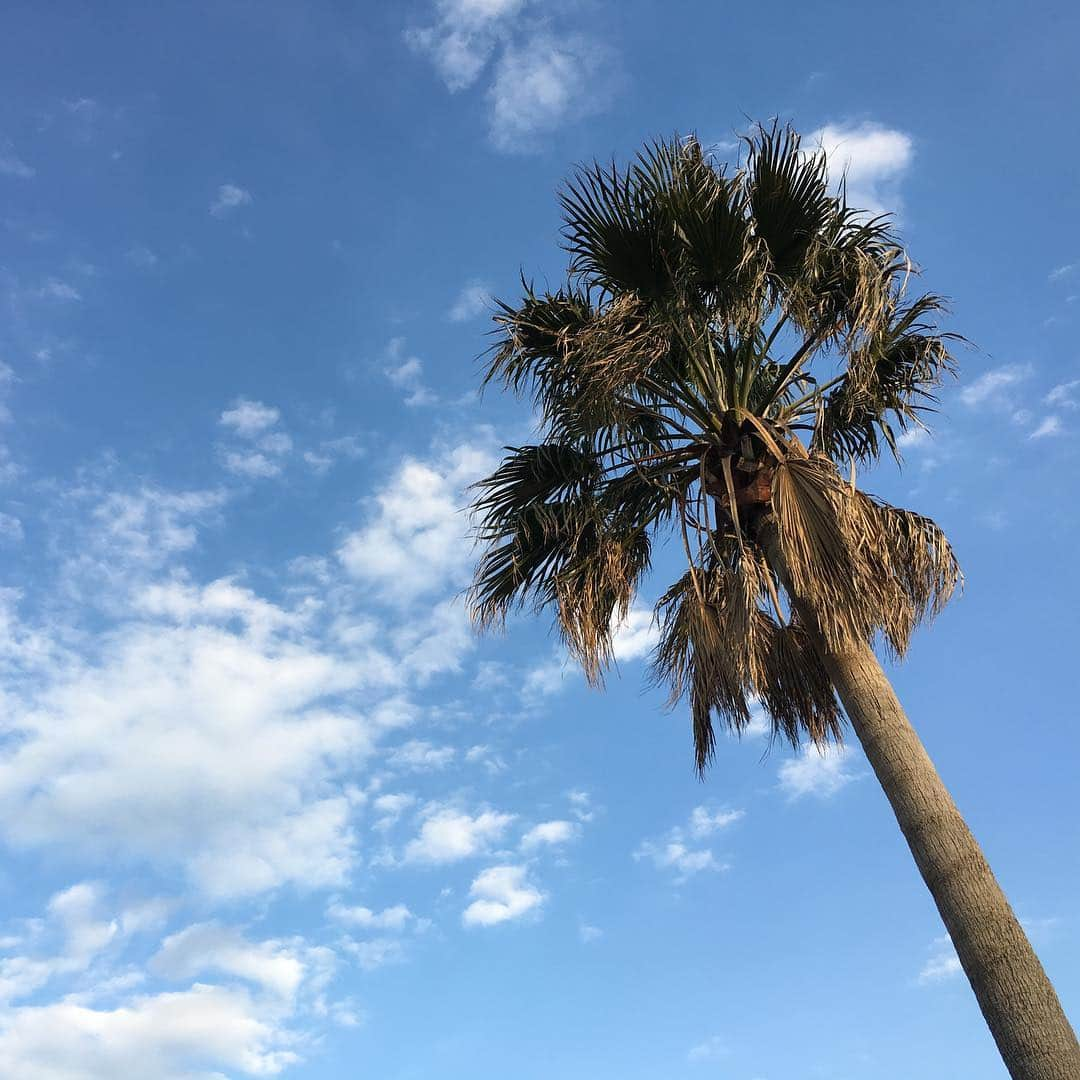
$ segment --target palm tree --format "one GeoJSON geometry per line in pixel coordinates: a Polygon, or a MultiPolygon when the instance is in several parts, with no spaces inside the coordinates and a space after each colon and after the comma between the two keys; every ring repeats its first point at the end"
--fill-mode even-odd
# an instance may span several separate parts
{"type": "Polygon", "coordinates": [[[686,570],[658,600],[654,677],[669,688],[671,703],[688,698],[698,770],[704,770],[715,752],[715,722],[740,733],[758,701],[771,717],[774,735],[793,743],[838,740],[845,714],[880,782],[950,935],[1010,1075],[1018,1080],[1077,1080],[1080,1050],[1058,999],[991,870],[912,727],[871,647],[875,642],[902,658],[915,625],[938,613],[962,579],[950,544],[934,521],[861,492],[855,469],[897,449],[898,434],[920,426],[943,376],[953,370],[953,335],[940,331],[941,297],[908,293],[913,268],[887,219],[858,212],[830,188],[824,153],[803,151],[797,133],[775,124],[746,136],[746,166],[729,175],[692,138],[649,144],[628,168],[596,165],[578,170],[561,195],[570,271],[562,288],[539,292],[524,280],[520,304],[500,303],[486,380],[531,395],[542,420],[542,442],[513,448],[478,488],[474,504],[483,548],[471,594],[471,612],[481,628],[501,623],[518,606],[553,610],[564,641],[595,685],[612,659],[612,634],[630,609],[658,538],[672,537],[685,554],[686,570]]]}

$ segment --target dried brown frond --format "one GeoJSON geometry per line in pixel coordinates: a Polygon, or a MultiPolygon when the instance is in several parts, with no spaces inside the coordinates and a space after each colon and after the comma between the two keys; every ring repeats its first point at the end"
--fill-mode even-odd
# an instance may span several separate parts
{"type": "Polygon", "coordinates": [[[793,746],[797,746],[805,734],[818,746],[830,741],[841,742],[841,714],[832,683],[806,630],[797,623],[774,627],[768,637],[769,648],[763,659],[764,676],[757,689],[763,705],[773,720],[774,733],[782,736],[793,746]]]}
{"type": "Polygon", "coordinates": [[[927,518],[886,505],[854,489],[839,474],[832,460],[816,453],[807,459],[790,458],[778,465],[773,486],[773,502],[782,553],[791,588],[814,607],[822,633],[831,648],[840,648],[853,639],[869,641],[879,632],[896,656],[904,655],[914,628],[925,616],[938,614],[962,578],[953,551],[939,528],[927,518]]]}

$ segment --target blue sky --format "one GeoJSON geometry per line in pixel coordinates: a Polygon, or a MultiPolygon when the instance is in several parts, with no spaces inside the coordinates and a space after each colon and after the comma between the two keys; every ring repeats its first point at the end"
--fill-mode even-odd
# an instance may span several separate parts
{"type": "Polygon", "coordinates": [[[0,1003],[0,1075],[36,1080],[205,1080],[212,1077],[720,1080],[978,1080],[1005,1075],[893,820],[856,746],[822,757],[770,747],[760,734],[725,743],[704,784],[693,777],[687,720],[642,678],[665,561],[619,639],[620,668],[603,695],[587,691],[544,624],[522,618],[504,638],[475,639],[457,599],[470,573],[462,490],[531,429],[526,405],[475,390],[492,295],[515,297],[519,271],[555,283],[563,272],[554,189],[575,161],[629,154],[649,136],[692,130],[727,156],[750,119],[782,115],[846,164],[852,200],[895,211],[927,287],[953,297],[952,327],[972,341],[931,438],[908,440],[904,473],[883,466],[867,487],[935,517],[955,540],[968,588],[893,673],[901,696],[1014,903],[1073,1017],[1080,1015],[1080,837],[1075,810],[1076,473],[1080,430],[1078,151],[1069,131],[1080,18],[1073,5],[747,5],[453,0],[406,3],[7,3],[0,33],[0,1003]]]}

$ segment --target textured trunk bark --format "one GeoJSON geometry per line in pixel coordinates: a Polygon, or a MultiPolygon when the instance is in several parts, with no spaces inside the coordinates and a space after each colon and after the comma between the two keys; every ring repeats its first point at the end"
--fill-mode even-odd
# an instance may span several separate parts
{"type": "MultiPolygon", "coordinates": [[[[907,717],[870,646],[858,643],[839,651],[829,649],[818,630],[815,610],[788,589],[798,616],[815,637],[824,662],[854,730],[889,801],[922,876],[934,900],[1012,1080],[1080,1080],[1080,1046],[1050,982],[986,860],[907,717]]],[[[786,585],[787,578],[774,524],[769,521],[758,533],[772,565],[786,585]]]]}

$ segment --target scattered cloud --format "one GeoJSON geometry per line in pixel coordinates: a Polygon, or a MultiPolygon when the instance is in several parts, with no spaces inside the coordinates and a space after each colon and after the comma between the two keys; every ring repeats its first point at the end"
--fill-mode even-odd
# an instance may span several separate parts
{"type": "Polygon", "coordinates": [[[1062,433],[1063,429],[1062,423],[1059,417],[1055,415],[1048,415],[1042,419],[1038,425],[1029,435],[1029,439],[1039,439],[1060,434],[1062,433]]]}
{"type": "Polygon", "coordinates": [[[472,549],[464,507],[468,500],[463,489],[490,470],[494,461],[487,447],[462,442],[431,462],[408,457],[370,502],[374,511],[369,522],[345,538],[338,551],[339,560],[351,576],[372,586],[382,598],[397,604],[406,604],[446,587],[464,585],[468,578],[472,549]]]}
{"type": "Polygon", "coordinates": [[[847,745],[829,744],[820,749],[811,743],[802,746],[796,756],[783,762],[778,770],[779,784],[782,791],[792,800],[808,796],[827,798],[833,796],[861,775],[856,769],[851,749],[847,745]]]}
{"type": "Polygon", "coordinates": [[[77,302],[82,300],[82,296],[78,289],[69,283],[58,278],[51,278],[36,292],[39,298],[55,300],[63,302],[77,302]]]}
{"type": "Polygon", "coordinates": [[[1073,262],[1060,265],[1052,270],[1048,275],[1048,281],[1055,283],[1069,277],[1080,267],[1080,263],[1073,262]]]}
{"type": "Polygon", "coordinates": [[[1057,408],[1074,409],[1080,408],[1080,379],[1075,379],[1058,384],[1049,391],[1044,399],[1045,403],[1057,408]]]}
{"type": "Polygon", "coordinates": [[[711,849],[704,847],[692,847],[693,842],[702,840],[742,819],[746,812],[739,810],[726,810],[712,811],[702,805],[692,811],[686,827],[675,826],[661,839],[643,841],[633,853],[634,860],[649,859],[657,869],[674,871],[678,885],[702,871],[722,871],[728,869],[728,865],[718,860],[711,849]]]}
{"type": "Polygon", "coordinates": [[[404,404],[411,407],[427,406],[437,403],[438,397],[423,382],[423,363],[417,356],[406,355],[404,337],[394,337],[387,347],[383,371],[390,383],[406,394],[404,404]]]}
{"type": "Polygon", "coordinates": [[[20,543],[24,537],[24,530],[21,520],[17,517],[8,513],[0,512],[0,542],[11,544],[20,543]]]}
{"type": "Polygon", "coordinates": [[[521,840],[520,846],[523,851],[532,851],[543,847],[558,846],[566,844],[575,838],[580,827],[573,822],[565,820],[554,820],[535,825],[525,832],[521,840]]]}
{"type": "Polygon", "coordinates": [[[640,606],[635,606],[630,609],[625,620],[613,628],[612,649],[615,660],[627,662],[642,659],[651,653],[659,639],[659,632],[652,609],[640,606]]]}
{"type": "Polygon", "coordinates": [[[491,111],[491,139],[498,149],[514,152],[534,150],[539,138],[561,127],[571,118],[578,120],[599,111],[606,105],[611,91],[603,85],[602,74],[610,59],[608,49],[599,42],[581,35],[551,35],[539,33],[518,45],[508,46],[499,58],[488,94],[491,111]]]}
{"type": "Polygon", "coordinates": [[[960,391],[961,402],[970,407],[975,407],[986,404],[996,407],[1011,407],[1012,397],[1011,390],[1030,377],[1032,369],[1030,365],[1013,364],[1004,366],[985,372],[960,391]]]}
{"type": "Polygon", "coordinates": [[[514,815],[488,810],[473,815],[448,807],[434,805],[428,809],[418,835],[406,845],[404,856],[406,862],[433,864],[450,863],[485,854],[492,844],[500,840],[514,819],[514,815]]]}
{"type": "Polygon", "coordinates": [[[277,424],[280,418],[280,409],[261,402],[239,397],[232,407],[222,412],[218,423],[245,439],[252,439],[260,435],[277,424]]]}
{"type": "Polygon", "coordinates": [[[490,286],[480,281],[473,281],[464,286],[447,314],[450,320],[456,322],[464,322],[477,318],[488,310],[491,303],[491,290],[490,286]]]}
{"type": "Polygon", "coordinates": [[[437,746],[425,740],[413,739],[392,749],[386,758],[386,762],[390,767],[415,772],[436,771],[446,768],[456,755],[456,748],[449,746],[437,746]]]}
{"type": "Polygon", "coordinates": [[[523,866],[501,865],[487,868],[475,878],[470,888],[470,896],[475,898],[463,912],[462,921],[465,926],[490,926],[517,919],[539,908],[545,900],[545,895],[529,881],[527,868],[523,866]]]}
{"type": "Polygon", "coordinates": [[[225,217],[232,213],[238,208],[249,205],[253,202],[253,198],[249,191],[231,183],[220,185],[210,207],[210,213],[217,217],[225,217]]]}
{"type": "Polygon", "coordinates": [[[599,940],[603,935],[603,930],[595,926],[589,924],[582,920],[578,925],[578,933],[581,943],[587,945],[599,940]]]}
{"type": "Polygon", "coordinates": [[[489,77],[486,91],[490,112],[490,138],[497,148],[512,152],[534,149],[538,137],[602,108],[610,95],[611,50],[601,42],[564,26],[552,27],[550,11],[542,11],[538,0],[435,0],[432,22],[406,30],[405,39],[413,50],[429,59],[451,92],[460,92],[477,84],[486,73],[489,77]]]}
{"type": "Polygon", "coordinates": [[[714,1035],[695,1045],[688,1051],[687,1059],[690,1063],[695,1064],[714,1062],[726,1056],[729,1050],[724,1040],[718,1036],[714,1035]]]}
{"type": "Polygon", "coordinates": [[[327,909],[327,915],[334,920],[350,926],[366,930],[401,931],[417,920],[406,905],[400,903],[378,912],[363,906],[349,907],[335,900],[327,909]]]}
{"type": "Polygon", "coordinates": [[[843,177],[846,184],[848,203],[854,207],[874,214],[898,211],[902,205],[899,190],[899,184],[914,158],[914,143],[909,134],[869,121],[856,124],[829,124],[811,133],[806,140],[805,147],[819,146],[825,151],[831,181],[838,182],[843,177]]]}
{"type": "Polygon", "coordinates": [[[281,475],[285,458],[293,448],[292,438],[285,432],[277,429],[281,410],[258,401],[241,398],[220,415],[219,424],[237,438],[238,445],[222,448],[222,461],[227,471],[246,479],[269,479],[281,475]]]}
{"type": "Polygon", "coordinates": [[[159,264],[161,258],[153,251],[144,245],[137,244],[128,249],[125,254],[127,259],[137,268],[145,270],[151,270],[159,264]]]}
{"type": "Polygon", "coordinates": [[[962,967],[949,936],[946,934],[934,940],[931,946],[930,954],[916,978],[919,984],[925,985],[943,982],[962,974],[962,967]]]}
{"type": "Polygon", "coordinates": [[[36,175],[36,171],[18,156],[12,144],[6,140],[0,140],[0,174],[20,179],[31,179],[36,175]]]}

